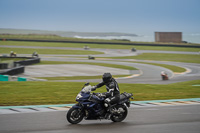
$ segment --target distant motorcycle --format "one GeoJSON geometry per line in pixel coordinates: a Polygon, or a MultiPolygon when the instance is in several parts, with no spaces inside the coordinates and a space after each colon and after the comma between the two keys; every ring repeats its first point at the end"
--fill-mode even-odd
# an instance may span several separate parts
{"type": "Polygon", "coordinates": [[[32,57],[38,58],[39,56],[37,52],[34,52],[32,55],[32,57]]]}
{"type": "Polygon", "coordinates": [[[163,71],[161,73],[162,80],[168,80],[169,79],[167,73],[163,71]]]}
{"type": "Polygon", "coordinates": [[[10,57],[16,57],[17,56],[16,52],[11,51],[10,53],[10,57]]]}
{"type": "Polygon", "coordinates": [[[134,99],[132,98],[133,94],[124,92],[125,93],[120,94],[120,99],[118,103],[109,106],[111,107],[107,108],[106,107],[106,103],[104,103],[104,101],[105,97],[98,95],[101,93],[91,93],[92,89],[91,85],[88,84],[90,83],[86,83],[78,94],[76,98],[76,100],[78,103],[71,108],[67,113],[66,117],[69,123],[73,124],[77,124],[83,120],[83,118],[86,120],[91,120],[106,119],[111,120],[114,122],[119,122],[123,121],[126,117],[128,113],[128,111],[127,107],[130,107],[130,98],[134,99]]]}

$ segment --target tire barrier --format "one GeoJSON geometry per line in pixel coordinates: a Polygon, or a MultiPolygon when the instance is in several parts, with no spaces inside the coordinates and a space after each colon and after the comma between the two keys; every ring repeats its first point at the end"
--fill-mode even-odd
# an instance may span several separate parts
{"type": "Polygon", "coordinates": [[[25,69],[25,67],[23,66],[35,64],[38,63],[40,63],[40,58],[26,57],[0,57],[1,58],[11,58],[9,59],[16,58],[23,58],[26,60],[16,61],[12,62],[14,63],[14,67],[12,68],[8,68],[8,63],[0,63],[0,69],[4,69],[1,71],[0,70],[0,74],[3,75],[14,75],[22,73],[24,73],[25,69]]]}
{"type": "Polygon", "coordinates": [[[0,63],[0,69],[8,69],[8,63],[0,63]]]}

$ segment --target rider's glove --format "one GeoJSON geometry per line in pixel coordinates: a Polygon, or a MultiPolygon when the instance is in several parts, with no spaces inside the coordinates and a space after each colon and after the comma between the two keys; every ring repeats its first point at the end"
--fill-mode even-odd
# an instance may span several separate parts
{"type": "Polygon", "coordinates": [[[100,93],[99,92],[98,97],[104,97],[106,96],[102,93],[100,93]]]}
{"type": "Polygon", "coordinates": [[[96,86],[92,86],[91,91],[95,91],[97,87],[96,86]]]}
{"type": "Polygon", "coordinates": [[[97,95],[98,97],[102,97],[100,96],[103,94],[99,93],[97,95]]]}

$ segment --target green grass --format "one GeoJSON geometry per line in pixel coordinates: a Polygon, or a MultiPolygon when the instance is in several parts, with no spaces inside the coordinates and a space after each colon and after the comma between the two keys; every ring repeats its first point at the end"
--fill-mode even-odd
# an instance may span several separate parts
{"type": "Polygon", "coordinates": [[[171,54],[155,53],[145,53],[141,54],[137,56],[133,56],[119,57],[112,57],[112,59],[131,59],[146,60],[164,61],[172,61],[179,62],[194,63],[200,63],[200,55],[196,54],[198,55],[181,54],[171,54]]]}
{"type": "Polygon", "coordinates": [[[199,86],[191,86],[195,84],[200,84],[200,80],[197,80],[193,81],[183,82],[171,84],[165,85],[146,84],[142,85],[143,84],[122,84],[121,88],[125,89],[123,90],[129,92],[133,92],[135,95],[135,100],[158,100],[175,99],[194,98],[199,98],[200,96],[200,90],[199,86]]]}
{"type": "Polygon", "coordinates": [[[172,65],[163,64],[153,63],[147,63],[149,64],[163,67],[169,69],[175,73],[181,73],[186,71],[186,69],[184,68],[172,65]]]}
{"type": "MultiPolygon", "coordinates": [[[[81,89],[84,83],[60,82],[0,82],[1,86],[0,87],[0,106],[19,105],[32,105],[55,104],[60,104],[75,103],[75,98],[77,94],[81,89]]],[[[142,84],[119,84],[120,90],[122,92],[126,92],[133,93],[136,101],[145,100],[160,100],[171,99],[194,98],[199,98],[200,96],[200,90],[199,86],[191,86],[196,84],[200,84],[200,80],[194,80],[196,81],[192,81],[172,84],[166,85],[142,84]]],[[[96,92],[105,92],[107,88],[103,87],[98,89],[97,88],[96,92]]],[[[92,83],[91,85],[96,85],[96,83],[92,83]]]]}
{"type": "Polygon", "coordinates": [[[7,45],[24,46],[36,46],[53,47],[69,47],[82,48],[86,45],[90,47],[91,48],[98,48],[115,49],[130,49],[134,47],[135,48],[138,50],[157,50],[174,51],[187,51],[196,52],[200,51],[200,48],[191,48],[177,47],[173,47],[149,46],[139,46],[123,45],[119,45],[101,44],[96,44],[78,43],[63,43],[45,42],[32,42],[14,41],[0,41],[0,45],[7,45]]]}
{"type": "Polygon", "coordinates": [[[132,63],[137,63],[148,64],[162,67],[169,69],[175,73],[181,73],[186,71],[186,69],[185,68],[172,65],[164,64],[154,63],[140,62],[137,61],[132,63]]]}
{"type": "Polygon", "coordinates": [[[17,53],[18,54],[28,54],[32,55],[33,52],[37,51],[39,55],[40,54],[58,54],[73,55],[89,55],[100,54],[104,54],[103,52],[93,51],[76,50],[70,50],[54,49],[43,49],[27,48],[0,48],[0,54],[10,54],[10,51],[13,51],[17,53]]]}
{"type": "Polygon", "coordinates": [[[11,62],[16,61],[27,60],[25,58],[0,58],[0,62],[8,62],[13,61],[11,62]]]}

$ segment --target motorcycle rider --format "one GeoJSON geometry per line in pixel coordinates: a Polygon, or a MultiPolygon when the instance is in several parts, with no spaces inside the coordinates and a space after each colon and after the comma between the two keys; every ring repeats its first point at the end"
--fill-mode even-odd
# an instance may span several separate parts
{"type": "Polygon", "coordinates": [[[107,107],[110,111],[110,107],[109,109],[110,105],[111,105],[118,102],[120,98],[120,93],[118,84],[115,79],[114,79],[110,73],[104,73],[102,77],[102,79],[103,81],[98,84],[97,85],[92,87],[92,91],[96,90],[96,88],[99,88],[103,86],[104,85],[106,85],[107,92],[101,94],[101,92],[99,96],[107,97],[106,98],[104,102],[105,104],[104,103],[105,107],[107,107]]]}

